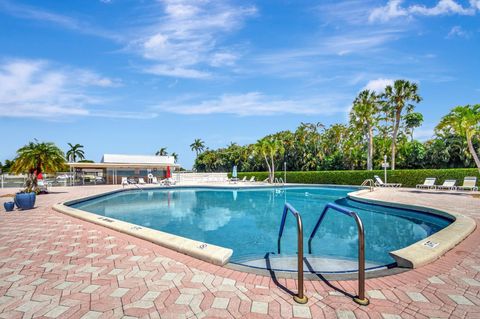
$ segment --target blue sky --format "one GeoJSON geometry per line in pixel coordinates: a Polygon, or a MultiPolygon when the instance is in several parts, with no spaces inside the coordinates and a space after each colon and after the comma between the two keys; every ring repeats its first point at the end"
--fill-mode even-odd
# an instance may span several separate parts
{"type": "Polygon", "coordinates": [[[34,138],[54,142],[66,151],[68,142],[84,144],[87,158],[98,161],[104,153],[152,154],[161,146],[179,154],[179,162],[189,169],[195,157],[189,146],[195,138],[202,138],[211,149],[232,143],[250,143],[267,134],[286,129],[295,129],[300,122],[320,122],[327,124],[346,121],[351,102],[362,88],[379,90],[394,79],[405,78],[419,83],[420,93],[424,99],[416,108],[425,116],[425,124],[416,132],[419,139],[429,138],[437,121],[454,106],[480,102],[480,0],[390,1],[351,0],[343,1],[265,0],[261,1],[181,0],[114,0],[26,1],[0,0],[0,132],[1,136],[0,161],[13,158],[17,149],[34,138]]]}

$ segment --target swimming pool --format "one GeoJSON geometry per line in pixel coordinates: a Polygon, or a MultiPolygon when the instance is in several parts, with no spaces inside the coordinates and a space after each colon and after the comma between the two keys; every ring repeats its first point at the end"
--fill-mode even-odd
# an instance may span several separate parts
{"type": "MultiPolygon", "coordinates": [[[[263,267],[266,255],[277,259],[276,267],[287,271],[295,259],[296,249],[296,225],[291,215],[288,216],[282,242],[282,256],[276,256],[278,231],[285,202],[288,202],[301,213],[304,227],[304,240],[305,244],[320,214],[327,203],[335,203],[358,213],[363,222],[365,230],[365,246],[367,266],[371,268],[394,263],[388,252],[405,247],[425,238],[449,225],[453,221],[440,216],[409,210],[362,203],[347,198],[347,194],[358,189],[342,187],[288,187],[235,188],[189,187],[123,191],[74,203],[69,206],[74,208],[215,245],[233,249],[233,253],[230,262],[256,267],[263,267]]],[[[329,213],[325,217],[312,243],[312,255],[307,255],[316,271],[337,271],[339,266],[344,270],[355,270],[358,248],[356,224],[353,219],[341,214],[329,213]]]]}

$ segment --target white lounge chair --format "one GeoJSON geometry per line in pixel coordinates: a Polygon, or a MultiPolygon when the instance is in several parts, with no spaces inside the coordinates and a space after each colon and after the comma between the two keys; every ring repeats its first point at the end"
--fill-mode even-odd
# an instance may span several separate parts
{"type": "Polygon", "coordinates": [[[384,183],[381,178],[377,175],[374,176],[375,180],[375,186],[380,187],[401,187],[402,185],[403,184],[397,183],[384,183]]]}
{"type": "Polygon", "coordinates": [[[478,187],[476,185],[477,178],[475,177],[465,177],[464,180],[463,185],[457,187],[457,190],[466,190],[477,191],[478,189],[478,187]]]}
{"type": "Polygon", "coordinates": [[[146,184],[145,180],[143,178],[139,178],[138,180],[138,184],[143,184],[141,185],[146,184]]]}
{"type": "Polygon", "coordinates": [[[255,182],[255,176],[252,176],[249,181],[250,182],[255,182]]]}
{"type": "Polygon", "coordinates": [[[43,179],[39,179],[38,181],[37,179],[37,185],[40,191],[43,192],[48,192],[48,185],[43,179]]]}
{"type": "Polygon", "coordinates": [[[240,182],[246,182],[247,180],[247,176],[244,176],[243,179],[240,180],[240,182]]]}
{"type": "Polygon", "coordinates": [[[456,182],[456,180],[445,180],[443,184],[436,187],[437,189],[442,190],[454,190],[458,187],[455,186],[456,182]]]}
{"type": "Polygon", "coordinates": [[[129,184],[128,179],[127,177],[122,177],[121,184],[123,188],[124,186],[129,184]]]}
{"type": "Polygon", "coordinates": [[[421,189],[435,189],[436,187],[435,183],[436,179],[437,178],[426,178],[423,184],[418,184],[417,183],[416,188],[421,189]]]}
{"type": "Polygon", "coordinates": [[[159,184],[159,182],[156,176],[153,176],[151,179],[152,184],[159,184]]]}

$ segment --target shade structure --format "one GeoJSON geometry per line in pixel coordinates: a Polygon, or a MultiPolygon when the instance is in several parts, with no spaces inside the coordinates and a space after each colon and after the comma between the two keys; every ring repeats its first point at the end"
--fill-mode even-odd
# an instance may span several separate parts
{"type": "Polygon", "coordinates": [[[237,165],[233,166],[232,176],[233,178],[237,178],[237,166],[235,166],[237,165]]]}
{"type": "Polygon", "coordinates": [[[166,178],[170,178],[171,177],[171,173],[170,166],[167,166],[166,173],[166,178]]]}

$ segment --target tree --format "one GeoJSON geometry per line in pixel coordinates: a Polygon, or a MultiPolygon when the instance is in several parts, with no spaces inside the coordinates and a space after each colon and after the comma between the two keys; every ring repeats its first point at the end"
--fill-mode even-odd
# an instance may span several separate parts
{"type": "Polygon", "coordinates": [[[417,83],[412,83],[406,80],[396,80],[393,85],[387,85],[383,96],[385,100],[384,103],[385,110],[392,123],[392,135],[391,156],[392,170],[395,170],[395,161],[397,141],[400,125],[402,121],[402,114],[405,109],[408,114],[412,112],[415,106],[409,102],[419,103],[422,99],[417,93],[418,87],[417,83]]]}
{"type": "Polygon", "coordinates": [[[480,103],[475,105],[457,106],[450,111],[450,113],[443,117],[438,125],[437,124],[436,130],[446,129],[452,133],[462,136],[466,139],[469,151],[477,167],[480,172],[480,160],[473,144],[473,139],[479,135],[480,135],[480,103]]]}
{"type": "Polygon", "coordinates": [[[38,142],[36,139],[34,142],[30,142],[18,150],[17,151],[17,156],[14,161],[11,171],[16,174],[27,172],[32,174],[36,169],[37,173],[43,172],[50,173],[54,173],[63,169],[66,162],[63,152],[53,143],[47,142],[38,142]]]}
{"type": "Polygon", "coordinates": [[[275,165],[275,159],[277,155],[283,156],[284,148],[280,140],[270,137],[266,137],[256,143],[256,150],[264,159],[266,163],[269,173],[269,183],[274,183],[275,165]]]}
{"type": "Polygon", "coordinates": [[[165,147],[163,147],[159,149],[155,154],[157,156],[166,156],[168,155],[167,148],[165,147]]]}
{"type": "Polygon", "coordinates": [[[422,124],[424,119],[422,114],[418,112],[411,112],[413,113],[406,114],[404,118],[406,129],[408,134],[409,132],[412,142],[414,139],[414,129],[420,127],[422,124]]]}
{"type": "Polygon", "coordinates": [[[79,160],[83,160],[85,159],[84,152],[83,150],[84,146],[79,144],[71,145],[73,144],[69,143],[68,144],[70,148],[67,152],[66,155],[67,160],[73,162],[77,162],[77,156],[79,160]]]}
{"type": "Polygon", "coordinates": [[[174,163],[177,163],[178,159],[178,154],[174,152],[170,155],[174,158],[174,163]]]}
{"type": "Polygon", "coordinates": [[[371,170],[373,169],[374,135],[374,130],[378,123],[379,119],[379,113],[380,109],[379,98],[373,91],[365,90],[360,92],[354,101],[352,109],[350,113],[350,122],[354,125],[355,129],[359,130],[366,135],[368,147],[367,154],[367,170],[371,170]]]}
{"type": "Polygon", "coordinates": [[[200,139],[195,139],[193,143],[190,146],[191,150],[196,152],[196,156],[198,157],[199,153],[201,153],[205,148],[205,142],[200,139]]]}

